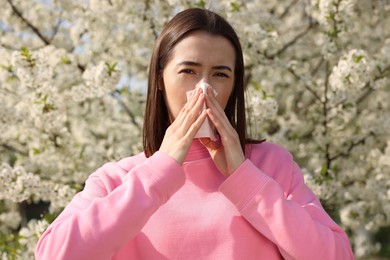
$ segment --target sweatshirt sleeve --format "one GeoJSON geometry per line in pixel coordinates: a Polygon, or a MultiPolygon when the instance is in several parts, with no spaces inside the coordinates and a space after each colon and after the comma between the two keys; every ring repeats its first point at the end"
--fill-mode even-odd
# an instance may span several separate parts
{"type": "Polygon", "coordinates": [[[128,173],[116,163],[108,163],[98,170],[88,178],[84,190],[77,194],[56,220],[52,223],[39,240],[36,250],[36,259],[110,259],[116,251],[132,238],[136,236],[156,210],[162,205],[184,184],[185,178],[182,168],[175,160],[161,152],[156,152],[153,156],[131,169],[128,173]],[[123,178],[118,185],[113,185],[123,178]]]}
{"type": "Polygon", "coordinates": [[[257,167],[251,160],[247,159],[240,166],[221,186],[220,190],[236,207],[241,214],[253,227],[276,245],[284,258],[305,260],[314,259],[330,259],[339,260],[354,259],[347,235],[327,214],[314,194],[304,183],[303,176],[298,166],[293,160],[291,155],[287,152],[289,156],[282,156],[275,154],[279,158],[272,161],[272,165],[263,167],[270,171],[277,169],[270,176],[257,167]]]}

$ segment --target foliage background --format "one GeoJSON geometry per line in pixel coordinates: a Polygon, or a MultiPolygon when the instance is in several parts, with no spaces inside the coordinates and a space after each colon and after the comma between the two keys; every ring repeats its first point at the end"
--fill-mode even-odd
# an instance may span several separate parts
{"type": "Polygon", "coordinates": [[[37,238],[83,185],[87,176],[104,163],[132,155],[141,151],[141,136],[147,67],[154,41],[164,24],[177,12],[188,7],[207,8],[218,12],[233,25],[241,39],[245,55],[248,91],[247,100],[252,136],[280,143],[291,151],[304,172],[306,182],[321,199],[328,212],[348,233],[357,258],[376,257],[390,257],[390,130],[390,2],[386,0],[265,0],[231,1],[175,0],[163,1],[87,0],[83,1],[71,0],[0,0],[0,253],[1,259],[32,259],[37,238]]]}

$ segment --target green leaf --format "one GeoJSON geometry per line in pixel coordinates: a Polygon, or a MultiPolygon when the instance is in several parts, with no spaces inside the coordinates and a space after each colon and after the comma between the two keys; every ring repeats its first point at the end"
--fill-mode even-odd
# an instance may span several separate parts
{"type": "Polygon", "coordinates": [[[328,175],[328,170],[327,165],[324,164],[321,169],[320,174],[322,177],[327,177],[328,175]]]}
{"type": "Polygon", "coordinates": [[[240,4],[235,2],[231,2],[231,11],[234,12],[238,12],[241,6],[240,4]]]}
{"type": "Polygon", "coordinates": [[[203,0],[201,0],[197,2],[193,5],[196,7],[203,8],[203,10],[206,6],[206,2],[203,0]]]}
{"type": "Polygon", "coordinates": [[[349,102],[347,103],[346,103],[342,105],[343,109],[347,109],[355,107],[354,106],[354,104],[350,102],[349,102]]]}
{"type": "Polygon", "coordinates": [[[109,76],[112,76],[113,73],[118,71],[117,69],[116,71],[117,62],[116,62],[112,64],[107,63],[109,62],[105,62],[106,67],[107,69],[107,73],[108,71],[109,76]]]}
{"type": "Polygon", "coordinates": [[[259,83],[255,81],[251,81],[251,85],[252,84],[254,89],[258,91],[261,90],[261,86],[260,83],[259,83]]]}
{"type": "Polygon", "coordinates": [[[125,87],[124,87],[120,89],[120,94],[129,94],[130,93],[128,89],[125,87]]]}
{"type": "Polygon", "coordinates": [[[262,99],[267,99],[268,95],[267,94],[264,90],[261,90],[262,94],[262,99]]]}
{"type": "Polygon", "coordinates": [[[263,30],[269,33],[273,32],[274,30],[275,32],[275,27],[271,24],[263,24],[262,27],[263,30]]]}
{"type": "Polygon", "coordinates": [[[41,152],[42,151],[38,148],[33,148],[33,154],[36,155],[40,154],[41,152]]]}
{"type": "Polygon", "coordinates": [[[44,113],[47,113],[51,111],[55,110],[55,106],[53,104],[49,103],[45,103],[42,109],[43,114],[44,113]]]}
{"type": "Polygon", "coordinates": [[[20,235],[12,233],[10,234],[6,234],[0,233],[0,252],[4,253],[7,255],[8,259],[17,259],[17,251],[21,248],[21,244],[19,242],[20,235]]]}
{"type": "Polygon", "coordinates": [[[20,55],[28,62],[31,67],[34,67],[36,65],[35,60],[32,56],[29,51],[26,47],[22,47],[20,55]]]}
{"type": "Polygon", "coordinates": [[[7,65],[9,66],[4,65],[0,65],[0,69],[1,68],[9,72],[12,72],[13,67],[11,66],[13,65],[7,65]]]}
{"type": "Polygon", "coordinates": [[[47,94],[43,97],[42,101],[45,103],[47,102],[48,94],[47,94]]]}
{"type": "Polygon", "coordinates": [[[334,27],[333,30],[331,30],[324,33],[326,34],[330,37],[332,38],[336,38],[337,37],[339,32],[341,31],[336,29],[338,28],[334,27]]]}
{"type": "Polygon", "coordinates": [[[71,64],[71,63],[70,59],[66,57],[62,57],[61,59],[61,63],[64,64],[71,64]]]}
{"type": "Polygon", "coordinates": [[[10,76],[6,78],[6,83],[10,83],[11,82],[18,79],[15,75],[11,76],[10,76]]]}
{"type": "Polygon", "coordinates": [[[326,17],[327,20],[331,20],[331,21],[335,20],[335,13],[331,13],[327,16],[326,17]]]}
{"type": "Polygon", "coordinates": [[[353,60],[355,63],[359,63],[361,60],[365,58],[365,56],[363,55],[353,55],[353,60]]]}
{"type": "Polygon", "coordinates": [[[22,47],[21,52],[21,56],[26,57],[26,58],[31,57],[31,54],[30,54],[28,49],[26,47],[22,47]]]}
{"type": "Polygon", "coordinates": [[[351,76],[349,73],[345,78],[345,80],[349,83],[351,83],[351,79],[350,81],[351,76]]]}
{"type": "Polygon", "coordinates": [[[49,224],[53,222],[58,216],[61,213],[59,212],[57,213],[47,213],[43,216],[43,220],[44,218],[49,224]]]}

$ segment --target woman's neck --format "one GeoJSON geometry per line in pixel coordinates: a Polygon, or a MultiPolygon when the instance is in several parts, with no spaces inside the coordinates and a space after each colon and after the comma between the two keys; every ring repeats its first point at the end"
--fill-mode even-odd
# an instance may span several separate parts
{"type": "Polygon", "coordinates": [[[208,158],[210,157],[210,155],[206,147],[205,147],[200,143],[199,139],[194,139],[187,155],[185,159],[186,163],[188,161],[193,161],[208,158]]]}

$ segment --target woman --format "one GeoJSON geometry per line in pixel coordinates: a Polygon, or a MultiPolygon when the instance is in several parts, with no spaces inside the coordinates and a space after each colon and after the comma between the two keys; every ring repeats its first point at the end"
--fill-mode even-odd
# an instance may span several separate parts
{"type": "Polygon", "coordinates": [[[213,12],[200,9],[188,9],[175,16],[166,26],[156,42],[150,66],[144,129],[144,153],[113,163],[106,164],[89,177],[84,188],[72,201],[41,237],[36,250],[36,259],[284,259],[353,259],[347,236],[343,231],[326,213],[313,193],[305,186],[302,174],[290,155],[284,148],[268,142],[249,143],[246,136],[244,97],[244,67],[241,47],[235,32],[225,20],[213,12]],[[206,119],[212,124],[219,138],[214,142],[208,137],[193,139],[206,119]],[[198,86],[201,82],[209,85],[206,95],[198,86]],[[195,90],[187,102],[187,92],[195,90]]]}

